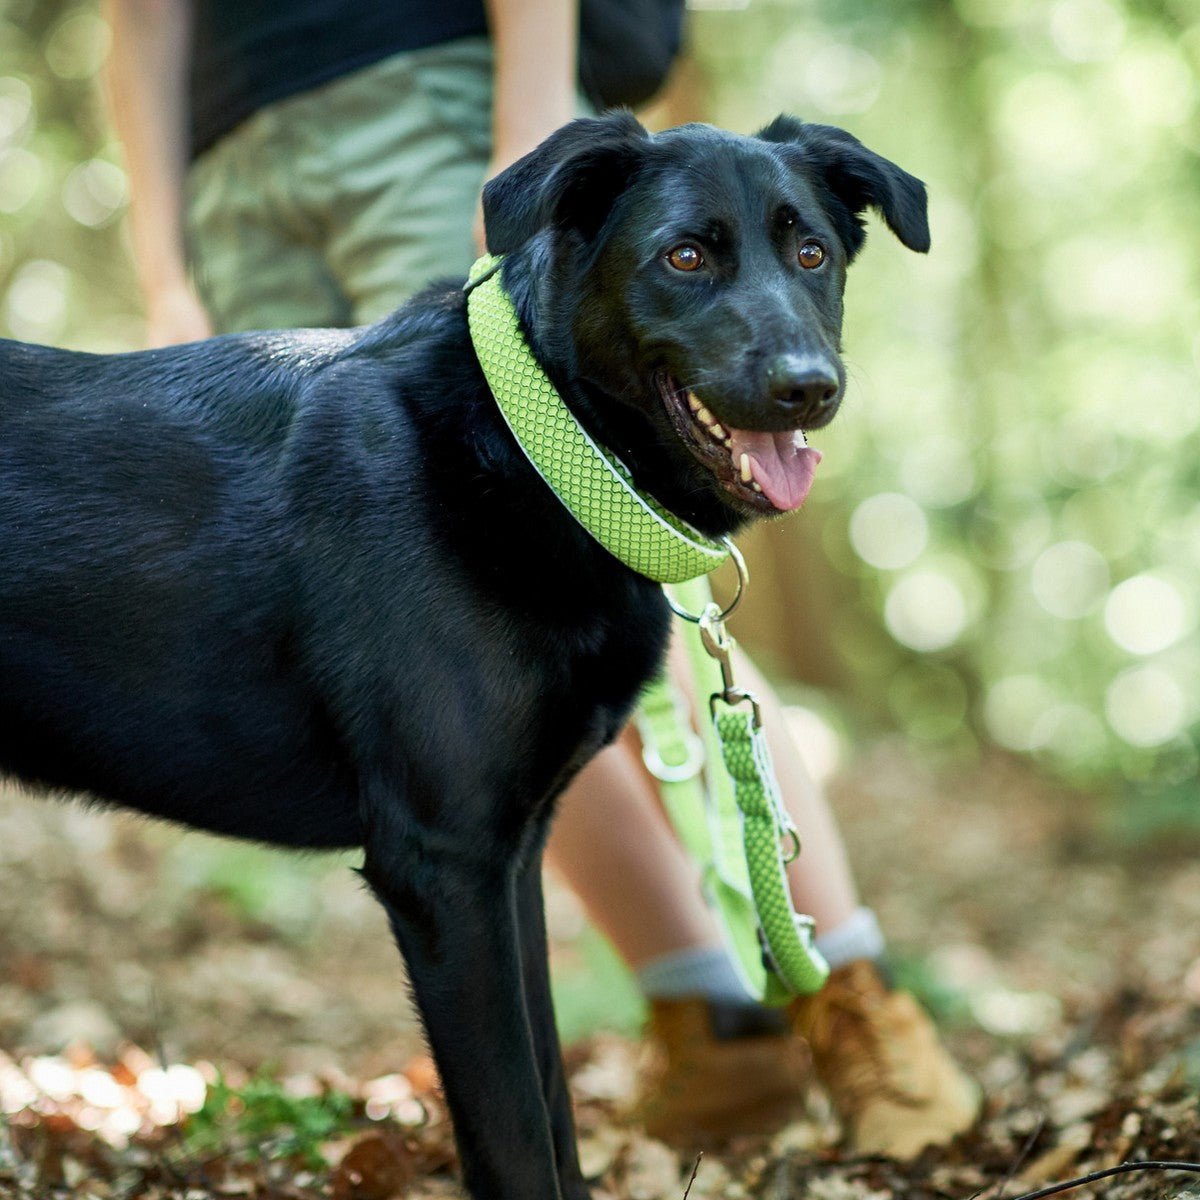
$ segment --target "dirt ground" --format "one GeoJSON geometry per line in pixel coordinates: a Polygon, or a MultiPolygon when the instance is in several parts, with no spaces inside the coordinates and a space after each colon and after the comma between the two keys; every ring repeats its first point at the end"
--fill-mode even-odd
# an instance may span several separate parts
{"type": "MultiPolygon", "coordinates": [[[[0,1197],[330,1196],[343,1200],[455,1195],[448,1132],[381,913],[345,859],[294,861],[115,815],[3,791],[0,802],[0,1197]],[[324,1164],[179,1141],[188,1123],[155,1116],[138,1065],[195,1089],[195,1079],[243,1079],[260,1066],[295,1090],[336,1088],[353,1098],[353,1115],[323,1143],[324,1164]],[[115,1114],[115,1088],[136,1113],[122,1136],[113,1136],[95,1114],[115,1114]]],[[[808,1119],[777,1135],[704,1155],[691,1196],[805,1196],[820,1200],[968,1197],[1011,1176],[1005,1195],[1132,1158],[1200,1159],[1200,841],[1193,835],[1128,842],[1105,820],[1103,806],[1042,780],[1025,765],[1000,757],[951,768],[926,765],[893,740],[860,753],[832,784],[834,799],[867,900],[877,908],[903,978],[941,1018],[950,1045],[983,1084],[989,1100],[983,1126],[957,1146],[904,1167],[839,1155],[836,1125],[814,1091],[808,1119]]],[[[618,1124],[613,1115],[633,1089],[637,1046],[627,1034],[597,1033],[571,1050],[585,1164],[601,1195],[645,1200],[682,1196],[694,1163],[618,1124]]],[[[550,915],[556,968],[586,992],[628,985],[585,975],[587,937],[572,898],[554,890],[550,915]]],[[[1200,1195],[1200,1175],[1130,1175],[1072,1195],[1131,1197],[1200,1195]]]]}

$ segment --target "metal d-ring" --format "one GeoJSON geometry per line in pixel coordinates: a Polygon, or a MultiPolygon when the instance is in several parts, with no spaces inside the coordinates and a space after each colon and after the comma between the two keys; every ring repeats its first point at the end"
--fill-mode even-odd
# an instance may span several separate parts
{"type": "MultiPolygon", "coordinates": [[[[737,570],[738,581],[735,595],[725,609],[715,615],[714,620],[720,622],[728,618],[738,606],[749,581],[749,574],[744,558],[739,550],[727,535],[719,539],[726,549],[737,570]]],[[[694,614],[685,609],[674,600],[667,589],[663,590],[670,608],[678,617],[698,625],[707,612],[694,614]]]]}
{"type": "Polygon", "coordinates": [[[787,865],[799,858],[801,851],[801,844],[798,832],[793,826],[784,830],[784,836],[789,843],[787,851],[781,851],[783,864],[787,865]]]}

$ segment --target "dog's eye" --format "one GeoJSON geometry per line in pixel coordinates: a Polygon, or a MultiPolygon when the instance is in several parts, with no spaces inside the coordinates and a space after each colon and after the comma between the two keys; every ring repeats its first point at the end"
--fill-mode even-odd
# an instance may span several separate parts
{"type": "Polygon", "coordinates": [[[702,253],[696,246],[689,244],[682,244],[672,249],[667,256],[668,263],[675,269],[684,272],[691,272],[700,268],[704,262],[702,253]]]}
{"type": "Polygon", "coordinates": [[[805,242],[800,248],[798,254],[799,263],[803,268],[811,270],[817,268],[824,262],[826,253],[823,247],[817,242],[811,240],[805,242]]]}

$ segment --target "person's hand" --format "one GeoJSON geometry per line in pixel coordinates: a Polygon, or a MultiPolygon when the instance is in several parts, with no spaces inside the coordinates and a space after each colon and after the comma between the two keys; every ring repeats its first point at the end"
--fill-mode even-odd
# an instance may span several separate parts
{"type": "Polygon", "coordinates": [[[156,292],[147,298],[147,343],[151,348],[202,340],[213,335],[211,320],[191,286],[184,281],[156,292]]]}

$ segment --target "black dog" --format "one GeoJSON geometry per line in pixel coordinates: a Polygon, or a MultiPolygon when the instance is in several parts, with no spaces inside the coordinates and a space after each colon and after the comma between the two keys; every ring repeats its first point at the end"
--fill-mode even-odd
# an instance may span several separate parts
{"type": "MultiPolygon", "coordinates": [[[[462,290],[447,284],[368,329],[243,335],[146,353],[101,357],[0,342],[0,765],[29,783],[74,791],[224,834],[302,848],[363,846],[363,873],[391,918],[445,1087],[471,1195],[497,1200],[585,1196],[549,996],[538,860],[554,800],[577,769],[619,730],[662,657],[669,619],[660,588],[621,564],[583,531],[528,463],[503,422],[471,349],[462,290]]],[[[827,423],[842,393],[839,339],[845,271],[864,239],[860,213],[873,206],[907,247],[928,249],[924,186],[841,131],[781,117],[752,139],[691,125],[651,137],[626,113],[571,123],[487,186],[487,232],[535,353],[585,428],[626,462],[640,487],[710,536],[800,501],[812,474],[793,431],[827,423]]]]}

